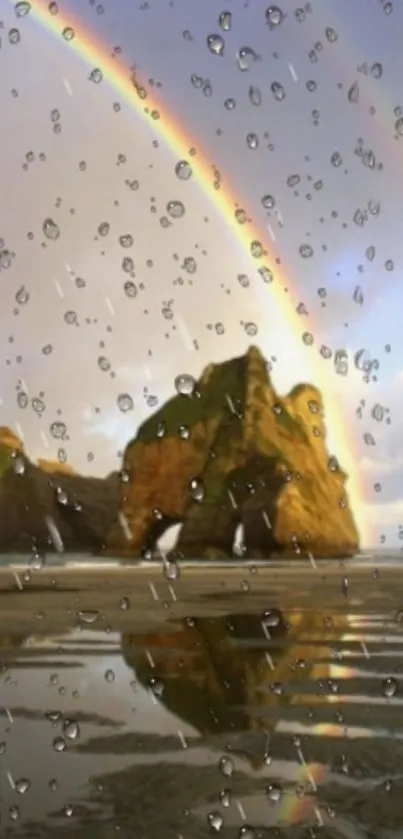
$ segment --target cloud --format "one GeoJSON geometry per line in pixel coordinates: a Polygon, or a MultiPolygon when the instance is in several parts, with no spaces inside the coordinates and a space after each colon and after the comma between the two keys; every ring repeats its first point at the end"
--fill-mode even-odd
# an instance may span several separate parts
{"type": "Polygon", "coordinates": [[[382,528],[393,527],[403,526],[403,498],[400,498],[391,503],[377,504],[369,504],[365,505],[365,513],[371,520],[374,526],[382,528]]]}

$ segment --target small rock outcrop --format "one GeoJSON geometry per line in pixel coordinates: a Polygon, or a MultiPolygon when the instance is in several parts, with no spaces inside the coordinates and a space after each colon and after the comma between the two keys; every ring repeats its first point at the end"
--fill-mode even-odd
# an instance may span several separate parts
{"type": "Polygon", "coordinates": [[[48,461],[41,462],[42,468],[30,461],[25,452],[22,442],[7,428],[0,428],[0,552],[30,551],[35,547],[41,550],[60,550],[98,553],[103,550],[109,530],[118,514],[118,475],[113,473],[104,479],[80,476],[65,464],[52,463],[48,461]]]}
{"type": "Polygon", "coordinates": [[[138,556],[152,552],[164,531],[173,524],[182,524],[174,552],[177,556],[199,558],[241,557],[264,558],[275,555],[337,557],[355,554],[359,548],[359,538],[345,487],[347,476],[326,450],[324,411],[320,392],[312,386],[303,384],[296,387],[285,397],[280,397],[272,385],[265,360],[257,348],[251,347],[244,356],[216,365],[209,365],[190,393],[176,395],[142,425],[125,450],[123,468],[127,480],[121,484],[121,509],[126,525],[126,537],[122,540],[122,528],[118,524],[110,533],[110,546],[118,544],[128,556],[138,556]]]}

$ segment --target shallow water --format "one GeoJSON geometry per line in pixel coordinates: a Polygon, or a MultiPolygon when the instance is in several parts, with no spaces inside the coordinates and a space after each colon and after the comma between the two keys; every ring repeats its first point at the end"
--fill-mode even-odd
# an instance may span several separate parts
{"type": "Polygon", "coordinates": [[[49,568],[31,572],[31,581],[5,567],[0,571],[0,834],[5,837],[72,837],[78,839],[133,837],[140,839],[195,839],[215,835],[247,839],[260,836],[403,837],[403,684],[401,680],[403,614],[402,575],[399,568],[386,566],[377,560],[358,565],[318,563],[301,567],[182,567],[179,578],[167,580],[159,566],[144,568],[49,568]]]}

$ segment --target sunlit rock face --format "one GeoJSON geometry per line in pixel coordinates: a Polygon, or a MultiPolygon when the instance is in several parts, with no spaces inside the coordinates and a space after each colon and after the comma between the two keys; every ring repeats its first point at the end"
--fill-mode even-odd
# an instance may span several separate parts
{"type": "Polygon", "coordinates": [[[273,555],[338,557],[355,554],[359,547],[358,533],[345,489],[346,475],[327,451],[323,405],[320,392],[311,385],[300,384],[285,397],[279,397],[272,385],[265,360],[257,348],[251,346],[244,356],[207,367],[198,382],[183,374],[176,379],[177,394],[139,428],[137,435],[127,446],[123,464],[126,480],[121,487],[121,507],[127,527],[124,539],[118,526],[110,532],[109,542],[112,547],[119,544],[128,555],[137,556],[152,551],[165,530],[175,524],[182,524],[175,548],[178,557],[269,557],[273,555]],[[235,546],[235,534],[242,526],[242,541],[235,546]]]}

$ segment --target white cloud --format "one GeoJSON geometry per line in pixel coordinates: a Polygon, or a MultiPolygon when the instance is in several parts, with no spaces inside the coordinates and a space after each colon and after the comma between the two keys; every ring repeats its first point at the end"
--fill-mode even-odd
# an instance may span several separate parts
{"type": "Polygon", "coordinates": [[[360,472],[373,473],[378,476],[383,475],[389,475],[398,472],[399,470],[403,470],[403,455],[397,457],[388,459],[379,459],[367,457],[364,457],[359,460],[358,469],[360,472]]]}
{"type": "Polygon", "coordinates": [[[382,528],[391,527],[397,527],[399,523],[403,523],[403,498],[402,498],[390,503],[380,504],[370,504],[364,505],[364,513],[371,521],[373,526],[382,528]]]}

